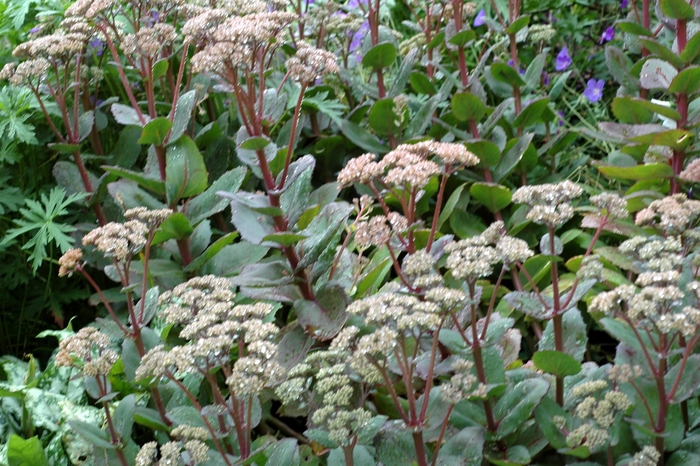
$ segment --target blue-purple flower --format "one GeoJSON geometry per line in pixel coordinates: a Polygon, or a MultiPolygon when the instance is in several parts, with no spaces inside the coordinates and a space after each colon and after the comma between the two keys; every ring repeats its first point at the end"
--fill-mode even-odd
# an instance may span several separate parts
{"type": "Polygon", "coordinates": [[[608,27],[602,34],[600,40],[600,44],[611,41],[615,36],[615,32],[613,27],[608,27]]]}
{"type": "Polygon", "coordinates": [[[473,23],[473,26],[476,27],[482,26],[485,22],[486,18],[486,13],[484,9],[481,9],[476,16],[473,23]]]}
{"type": "Polygon", "coordinates": [[[358,61],[360,60],[360,57],[362,42],[365,36],[370,33],[370,28],[369,21],[365,21],[360,27],[353,35],[350,42],[348,51],[355,54],[358,61]]]}
{"type": "Polygon", "coordinates": [[[102,56],[104,49],[104,42],[98,38],[94,38],[89,41],[88,45],[94,52],[97,57],[102,56]]]}
{"type": "Polygon", "coordinates": [[[622,9],[627,8],[628,4],[628,0],[622,0],[620,5],[622,9]]]}
{"type": "Polygon", "coordinates": [[[587,82],[587,86],[583,93],[583,94],[591,103],[595,103],[599,101],[602,97],[603,90],[604,86],[604,81],[592,78],[587,82]]]}
{"type": "Polygon", "coordinates": [[[29,30],[29,34],[35,34],[39,32],[43,29],[43,25],[38,25],[33,28],[29,30]]]}
{"type": "Polygon", "coordinates": [[[542,74],[542,79],[543,85],[548,86],[550,83],[550,79],[548,73],[545,71],[543,71],[542,74]]]}
{"type": "Polygon", "coordinates": [[[519,66],[516,68],[515,63],[513,59],[509,59],[511,60],[508,60],[507,65],[511,67],[517,69],[518,73],[522,75],[526,74],[525,73],[525,70],[521,69],[519,66]]]}
{"type": "Polygon", "coordinates": [[[571,65],[572,61],[568,51],[568,47],[564,46],[559,53],[556,58],[555,65],[555,71],[563,71],[567,69],[571,65]]]}

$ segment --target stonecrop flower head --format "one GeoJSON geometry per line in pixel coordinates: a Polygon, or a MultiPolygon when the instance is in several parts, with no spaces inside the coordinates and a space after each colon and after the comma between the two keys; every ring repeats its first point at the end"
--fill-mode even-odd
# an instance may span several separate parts
{"type": "Polygon", "coordinates": [[[337,61],[337,57],[332,53],[312,46],[305,42],[301,41],[297,43],[296,54],[288,59],[285,64],[287,68],[289,75],[293,80],[303,83],[308,83],[312,82],[322,75],[336,73],[340,70],[337,61]]]}
{"type": "Polygon", "coordinates": [[[175,371],[186,373],[203,373],[214,367],[228,366],[230,362],[230,350],[245,344],[246,354],[238,358],[230,370],[226,382],[232,392],[239,396],[257,394],[280,377],[282,370],[276,360],[277,352],[276,338],[279,330],[274,324],[262,322],[273,310],[272,305],[264,303],[246,304],[235,304],[233,300],[235,296],[227,279],[209,275],[194,278],[161,295],[159,301],[166,323],[183,326],[179,336],[191,343],[174,347],[168,351],[161,345],[148,352],[136,372],[138,380],[150,377],[159,378],[175,371]]]}
{"type": "Polygon", "coordinates": [[[122,262],[126,260],[141,250],[145,246],[149,229],[148,225],[138,220],[129,220],[123,223],[111,222],[101,227],[96,228],[83,237],[82,242],[84,246],[92,245],[107,257],[114,257],[117,261],[122,262]]]}
{"type": "Polygon", "coordinates": [[[580,383],[571,389],[569,402],[575,402],[574,414],[578,422],[582,424],[568,434],[566,440],[569,447],[576,447],[582,445],[587,446],[591,452],[599,450],[606,445],[609,439],[609,430],[620,414],[625,412],[632,404],[627,396],[620,391],[608,389],[608,383],[604,380],[596,380],[580,383]]]}
{"type": "Polygon", "coordinates": [[[598,80],[592,78],[587,81],[587,86],[583,93],[587,100],[592,103],[596,103],[602,98],[604,85],[605,84],[602,79],[598,80]]]}
{"type": "Polygon", "coordinates": [[[531,207],[527,215],[527,219],[551,228],[555,228],[561,225],[573,217],[574,212],[572,207],[570,201],[580,196],[584,192],[581,188],[573,182],[568,180],[554,184],[546,184],[531,186],[524,186],[516,190],[512,198],[513,202],[521,204],[525,204],[531,207]]]}
{"type": "Polygon", "coordinates": [[[638,212],[635,221],[636,225],[649,226],[655,226],[661,228],[664,233],[671,235],[681,234],[696,224],[697,221],[700,217],[700,201],[694,200],[689,200],[685,194],[675,194],[653,202],[646,208],[638,212]]]}
{"type": "Polygon", "coordinates": [[[479,278],[488,277],[493,273],[493,268],[497,263],[502,263],[507,267],[518,262],[523,262],[534,254],[525,241],[505,234],[505,227],[502,221],[495,222],[480,235],[449,244],[445,247],[445,251],[448,255],[446,266],[455,278],[460,278],[472,282],[479,278]]]}
{"type": "Polygon", "coordinates": [[[76,269],[79,265],[82,258],[82,250],[76,248],[72,248],[67,251],[63,254],[59,260],[59,266],[60,266],[58,274],[59,277],[70,276],[76,269]]]}
{"type": "Polygon", "coordinates": [[[57,366],[74,366],[80,368],[85,376],[92,377],[99,375],[105,376],[109,373],[112,367],[119,358],[119,354],[111,348],[110,340],[105,334],[93,327],[85,327],[72,336],[66,338],[60,342],[58,352],[55,359],[57,366]]]}
{"type": "Polygon", "coordinates": [[[605,192],[598,195],[592,196],[590,199],[591,204],[601,209],[601,215],[607,215],[609,219],[626,218],[629,216],[629,212],[627,208],[627,201],[621,197],[616,193],[611,193],[605,192]]]}

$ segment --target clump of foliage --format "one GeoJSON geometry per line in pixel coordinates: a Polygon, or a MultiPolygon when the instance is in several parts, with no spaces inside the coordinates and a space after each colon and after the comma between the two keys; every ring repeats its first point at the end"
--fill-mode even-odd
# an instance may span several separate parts
{"type": "Polygon", "coordinates": [[[59,321],[61,304],[78,297],[96,308],[96,319],[78,329],[44,330],[38,337],[58,339],[58,347],[45,362],[6,355],[0,359],[0,465],[354,465],[697,464],[700,415],[700,287],[698,280],[700,201],[692,200],[692,185],[700,180],[695,143],[700,7],[684,0],[576,3],[560,1],[290,1],[80,0],[66,5],[25,2],[3,3],[16,46],[2,71],[0,164],[22,171],[22,156],[46,149],[53,179],[22,188],[8,175],[0,192],[0,221],[6,229],[0,251],[29,262],[50,296],[57,280],[79,291],[58,293],[51,306],[59,321]],[[30,12],[41,21],[18,36],[30,12]]]}

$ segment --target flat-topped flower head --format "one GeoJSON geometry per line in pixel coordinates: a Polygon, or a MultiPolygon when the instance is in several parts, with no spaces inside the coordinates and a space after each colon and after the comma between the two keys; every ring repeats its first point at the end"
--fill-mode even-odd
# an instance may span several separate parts
{"type": "Polygon", "coordinates": [[[59,260],[59,266],[60,266],[58,274],[59,277],[70,276],[73,272],[79,265],[82,258],[82,250],[76,248],[72,248],[67,251],[63,254],[59,260]]]}
{"type": "Polygon", "coordinates": [[[333,74],[338,72],[339,68],[336,55],[330,52],[316,48],[302,41],[297,44],[296,54],[288,59],[285,64],[289,74],[290,78],[301,83],[309,83],[314,81],[319,77],[325,74],[333,74]]]}
{"type": "Polygon", "coordinates": [[[572,206],[568,203],[582,194],[583,190],[573,182],[566,180],[566,181],[554,184],[546,184],[531,186],[525,186],[518,189],[513,195],[512,200],[516,203],[529,205],[531,208],[527,215],[527,219],[539,224],[546,225],[547,227],[554,228],[561,225],[573,217],[574,212],[572,206]]]}
{"type": "Polygon", "coordinates": [[[110,341],[106,335],[93,327],[85,327],[72,336],[66,338],[59,343],[59,350],[56,356],[56,362],[57,366],[75,366],[80,368],[85,376],[92,377],[99,375],[108,375],[112,367],[119,358],[119,354],[111,348],[110,341]]]}
{"type": "Polygon", "coordinates": [[[629,212],[627,208],[627,201],[616,193],[609,193],[605,192],[590,198],[590,202],[601,210],[601,215],[607,215],[610,219],[621,218],[626,218],[629,216],[629,212]]]}
{"type": "Polygon", "coordinates": [[[111,222],[101,227],[96,228],[83,237],[82,242],[85,246],[92,245],[107,257],[113,257],[118,261],[124,261],[141,250],[146,245],[146,237],[149,230],[148,225],[138,220],[129,220],[124,223],[111,222]]]}
{"type": "Polygon", "coordinates": [[[685,194],[675,194],[653,202],[646,208],[638,212],[635,221],[636,225],[643,225],[658,226],[667,234],[678,234],[683,232],[693,226],[700,216],[700,201],[694,200],[689,200],[685,194]]]}

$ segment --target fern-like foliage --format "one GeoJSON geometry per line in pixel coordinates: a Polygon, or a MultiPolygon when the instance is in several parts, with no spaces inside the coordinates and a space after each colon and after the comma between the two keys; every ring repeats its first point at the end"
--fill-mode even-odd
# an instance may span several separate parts
{"type": "Polygon", "coordinates": [[[32,267],[34,274],[47,256],[46,248],[53,242],[64,252],[73,246],[74,240],[68,235],[76,229],[70,225],[57,222],[58,217],[68,214],[68,207],[73,203],[83,199],[89,194],[85,193],[77,193],[67,197],[64,188],[54,187],[48,195],[42,192],[40,201],[28,199],[25,202],[26,208],[19,208],[22,218],[13,221],[19,226],[8,230],[6,235],[0,244],[0,248],[5,246],[20,236],[29,233],[34,234],[21,248],[25,250],[32,250],[28,260],[32,262],[32,267]]]}

